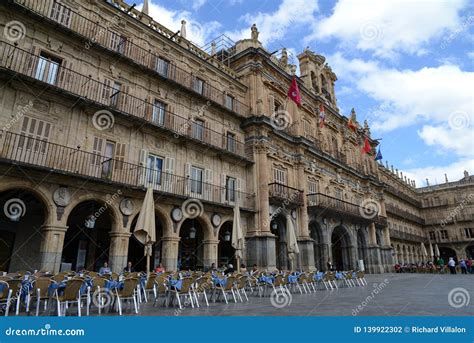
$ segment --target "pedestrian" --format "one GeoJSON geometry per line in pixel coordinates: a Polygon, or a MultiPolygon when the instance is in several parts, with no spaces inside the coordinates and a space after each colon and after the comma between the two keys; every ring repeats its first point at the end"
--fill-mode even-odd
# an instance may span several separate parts
{"type": "Polygon", "coordinates": [[[453,258],[451,256],[449,259],[448,266],[450,270],[451,275],[452,274],[456,274],[455,264],[456,266],[456,264],[453,258]]]}
{"type": "Polygon", "coordinates": [[[473,273],[472,260],[470,257],[466,262],[467,270],[469,273],[473,273]]]}
{"type": "Polygon", "coordinates": [[[459,263],[461,269],[461,273],[463,274],[467,274],[467,265],[465,260],[463,259],[461,259],[459,263]]]}

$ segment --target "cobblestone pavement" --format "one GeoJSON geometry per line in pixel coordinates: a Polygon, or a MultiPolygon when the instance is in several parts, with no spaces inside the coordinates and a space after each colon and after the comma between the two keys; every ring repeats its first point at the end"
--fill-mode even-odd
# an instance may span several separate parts
{"type": "MultiPolygon", "coordinates": [[[[422,274],[379,274],[366,276],[368,283],[366,287],[346,288],[341,288],[331,291],[319,290],[315,293],[307,294],[292,293],[291,298],[291,303],[281,308],[275,306],[282,306],[289,302],[290,298],[279,298],[272,302],[270,296],[265,297],[249,296],[249,302],[239,303],[211,302],[209,307],[192,308],[187,307],[180,311],[175,307],[163,308],[163,298],[159,299],[158,307],[153,307],[151,303],[141,305],[139,315],[154,316],[351,316],[355,315],[370,316],[378,315],[385,316],[474,316],[474,275],[422,274]]],[[[135,315],[129,306],[123,315],[135,315]]],[[[116,315],[115,311],[104,315],[116,315]]],[[[92,315],[97,315],[94,308],[92,315]]]]}

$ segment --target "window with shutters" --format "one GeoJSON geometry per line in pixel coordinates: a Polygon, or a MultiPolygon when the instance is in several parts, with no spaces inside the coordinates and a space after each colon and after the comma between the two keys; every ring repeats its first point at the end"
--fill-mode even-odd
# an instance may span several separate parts
{"type": "Polygon", "coordinates": [[[115,169],[118,170],[123,170],[124,168],[125,158],[125,154],[126,144],[117,143],[116,147],[115,158],[115,169]]]}
{"type": "Polygon", "coordinates": [[[153,105],[152,120],[153,122],[158,125],[163,126],[165,121],[166,106],[168,106],[166,104],[156,99],[155,100],[153,105]]]}
{"type": "Polygon", "coordinates": [[[448,231],[446,230],[440,230],[440,235],[441,239],[448,239],[448,231]]]}
{"type": "Polygon", "coordinates": [[[18,145],[18,149],[24,149],[40,153],[45,153],[48,140],[49,140],[51,133],[51,123],[50,123],[30,117],[24,115],[23,120],[21,127],[21,132],[19,132],[23,135],[19,137],[18,145]]]}
{"type": "Polygon", "coordinates": [[[104,153],[104,159],[102,162],[102,177],[105,178],[110,178],[112,177],[113,167],[113,158],[115,153],[116,143],[112,141],[106,140],[105,144],[104,153]]]}
{"type": "Polygon", "coordinates": [[[474,230],[471,228],[464,228],[465,237],[468,238],[474,238],[474,230]]]}
{"type": "Polygon", "coordinates": [[[273,178],[275,183],[277,183],[285,185],[287,184],[287,174],[286,170],[274,167],[273,170],[273,178]]]}
{"type": "Polygon", "coordinates": [[[436,240],[435,232],[434,231],[430,231],[429,234],[430,239],[432,240],[436,240]]]}
{"type": "Polygon", "coordinates": [[[127,41],[127,37],[121,34],[115,33],[116,32],[111,32],[110,39],[110,45],[111,49],[121,54],[123,54],[125,50],[125,46],[127,41]]]}
{"type": "Polygon", "coordinates": [[[155,70],[161,75],[167,77],[168,75],[169,70],[169,66],[170,62],[168,60],[164,59],[161,57],[157,57],[156,60],[155,70]]]}
{"type": "Polygon", "coordinates": [[[191,169],[191,173],[190,177],[191,181],[191,192],[194,193],[198,194],[202,194],[203,182],[203,169],[196,167],[192,166],[191,169]]]}
{"type": "Polygon", "coordinates": [[[317,181],[308,180],[308,194],[313,194],[318,193],[319,185],[317,181]]]}
{"type": "Polygon", "coordinates": [[[204,131],[205,123],[204,121],[199,119],[195,119],[192,123],[192,137],[199,140],[204,140],[204,131]]]}
{"type": "Polygon", "coordinates": [[[227,132],[226,138],[227,142],[227,150],[235,153],[236,151],[236,138],[235,134],[231,133],[232,132],[227,132]]]}
{"type": "Polygon", "coordinates": [[[232,95],[226,94],[225,99],[225,104],[226,108],[231,109],[229,110],[233,110],[234,106],[234,97],[230,96],[232,95]]]}
{"type": "Polygon", "coordinates": [[[226,178],[226,196],[225,200],[231,202],[235,202],[236,196],[236,179],[232,177],[228,176],[226,178]]]}
{"type": "Polygon", "coordinates": [[[304,119],[303,122],[303,126],[304,136],[307,138],[312,139],[314,135],[313,134],[313,129],[310,121],[306,119],[304,119]]]}
{"type": "Polygon", "coordinates": [[[115,107],[119,106],[118,105],[120,94],[120,93],[122,89],[122,84],[116,81],[113,84],[112,90],[112,94],[110,96],[110,106],[115,107]]]}
{"type": "Polygon", "coordinates": [[[56,1],[54,1],[51,8],[50,17],[53,20],[65,26],[69,27],[71,19],[71,10],[56,1]]]}
{"type": "Polygon", "coordinates": [[[199,78],[195,77],[193,81],[193,87],[194,91],[200,94],[203,94],[204,90],[204,80],[203,80],[199,78]]]}
{"type": "Polygon", "coordinates": [[[147,166],[148,172],[148,177],[147,179],[149,183],[161,185],[161,180],[163,164],[163,159],[160,157],[156,156],[152,154],[148,154],[147,166]]]}
{"type": "Polygon", "coordinates": [[[56,82],[59,69],[62,62],[60,58],[53,56],[45,52],[41,52],[39,58],[35,74],[35,78],[44,82],[54,85],[56,82]]]}

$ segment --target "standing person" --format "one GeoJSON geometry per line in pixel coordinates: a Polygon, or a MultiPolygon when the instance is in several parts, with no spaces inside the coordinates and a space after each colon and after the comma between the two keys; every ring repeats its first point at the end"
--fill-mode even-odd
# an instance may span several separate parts
{"type": "Polygon", "coordinates": [[[333,266],[330,260],[328,260],[327,263],[327,269],[328,271],[332,271],[333,270],[333,266]]]}
{"type": "Polygon", "coordinates": [[[470,258],[468,258],[466,262],[467,270],[469,273],[473,273],[472,266],[472,259],[470,258]]]}
{"type": "Polygon", "coordinates": [[[437,260],[437,263],[441,273],[444,273],[445,263],[444,259],[441,257],[440,256],[437,260]]]}
{"type": "Polygon", "coordinates": [[[467,274],[467,265],[465,260],[463,259],[461,259],[459,263],[461,269],[461,273],[463,274],[467,274]]]}
{"type": "Polygon", "coordinates": [[[455,266],[455,262],[453,258],[451,256],[449,259],[448,266],[450,270],[451,275],[452,274],[456,274],[455,266]]]}

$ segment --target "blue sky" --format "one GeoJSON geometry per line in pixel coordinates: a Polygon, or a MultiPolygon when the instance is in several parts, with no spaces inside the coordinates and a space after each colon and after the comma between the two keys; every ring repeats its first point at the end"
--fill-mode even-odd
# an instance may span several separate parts
{"type": "Polygon", "coordinates": [[[270,52],[285,46],[294,57],[293,63],[297,62],[296,55],[306,47],[324,56],[338,77],[336,93],[341,114],[348,115],[353,106],[356,110],[359,122],[368,119],[373,138],[383,138],[381,147],[384,159],[417,181],[417,186],[425,186],[425,178],[429,178],[431,184],[444,182],[444,172],[451,182],[461,178],[465,169],[474,173],[474,49],[474,2],[466,0],[369,1],[363,0],[272,0],[255,1],[247,0],[150,0],[150,16],[174,31],[179,30],[181,18],[187,20],[188,37],[200,46],[224,33],[235,41],[250,37],[250,26],[255,22],[260,32],[259,39],[270,52]]]}

